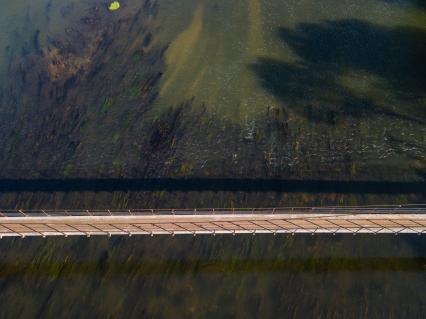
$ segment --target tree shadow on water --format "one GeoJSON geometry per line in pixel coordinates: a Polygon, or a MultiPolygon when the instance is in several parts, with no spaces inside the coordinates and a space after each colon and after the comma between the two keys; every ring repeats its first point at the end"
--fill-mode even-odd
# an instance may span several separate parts
{"type": "Polygon", "coordinates": [[[340,21],[325,21],[317,24],[309,23],[300,24],[293,30],[283,28],[279,30],[279,36],[298,57],[297,62],[290,63],[272,58],[260,58],[252,67],[266,89],[282,100],[285,106],[302,115],[312,122],[322,122],[332,125],[344,118],[361,118],[375,116],[384,116],[402,119],[424,124],[426,117],[425,107],[421,105],[426,96],[426,67],[425,63],[426,49],[426,31],[409,27],[385,27],[358,20],[342,20],[340,21]],[[383,97],[388,101],[390,96],[392,103],[388,106],[383,97]],[[367,92],[380,92],[375,97],[367,92]],[[356,90],[359,83],[363,89],[356,90]],[[349,79],[344,82],[343,77],[349,79]]]}
{"type": "Polygon", "coordinates": [[[408,6],[422,9],[426,9],[426,1],[422,0],[414,0],[410,1],[404,0],[380,0],[383,2],[388,3],[393,5],[404,6],[408,6]]]}

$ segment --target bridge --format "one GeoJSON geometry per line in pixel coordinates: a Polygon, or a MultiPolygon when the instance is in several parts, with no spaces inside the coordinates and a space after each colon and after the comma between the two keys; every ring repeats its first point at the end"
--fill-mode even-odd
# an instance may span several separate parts
{"type": "Polygon", "coordinates": [[[396,206],[363,206],[341,207],[304,207],[237,209],[145,209],[99,210],[0,210],[0,238],[4,237],[17,236],[24,238],[28,236],[87,236],[105,235],[105,236],[122,235],[130,236],[137,235],[196,235],[207,234],[211,235],[222,234],[292,234],[351,234],[355,235],[361,233],[374,234],[426,234],[426,205],[400,205],[396,206]]]}

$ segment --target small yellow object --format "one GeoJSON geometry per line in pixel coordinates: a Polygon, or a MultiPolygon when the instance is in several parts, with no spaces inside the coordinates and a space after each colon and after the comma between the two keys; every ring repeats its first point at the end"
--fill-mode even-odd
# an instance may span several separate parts
{"type": "Polygon", "coordinates": [[[110,11],[114,11],[119,9],[120,8],[120,4],[119,1],[114,1],[110,3],[108,8],[110,11]]]}

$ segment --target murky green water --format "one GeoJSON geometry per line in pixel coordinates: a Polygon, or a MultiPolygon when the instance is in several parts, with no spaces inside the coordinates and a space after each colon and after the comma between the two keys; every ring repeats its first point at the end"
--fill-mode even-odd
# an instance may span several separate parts
{"type": "MultiPolygon", "coordinates": [[[[1,208],[242,207],[305,205],[350,205],[424,202],[426,167],[426,7],[422,0],[296,1],[123,0],[120,11],[109,12],[102,0],[18,0],[1,4],[0,21],[0,204],[1,208]],[[135,180],[173,178],[173,187],[133,187],[135,180]],[[200,189],[181,187],[187,178],[198,181],[200,189]],[[281,188],[267,184],[270,179],[284,181],[281,188]],[[74,178],[86,179],[88,187],[81,189],[74,178]],[[93,178],[103,178],[103,183],[93,182],[93,178]]],[[[399,236],[295,236],[245,236],[234,238],[214,237],[0,240],[0,318],[62,317],[233,318],[293,317],[298,318],[423,318],[426,312],[425,249],[423,237],[399,236]]]]}
{"type": "Polygon", "coordinates": [[[268,177],[306,179],[379,180],[413,181],[423,179],[425,167],[425,47],[426,13],[423,6],[413,1],[320,1],[194,1],[125,1],[121,10],[111,13],[98,1],[72,1],[64,2],[38,0],[28,4],[23,0],[7,4],[2,12],[1,60],[0,79],[4,84],[1,97],[1,127],[3,153],[0,162],[3,176],[96,177],[268,177]]]}
{"type": "Polygon", "coordinates": [[[267,318],[271,317],[312,318],[423,318],[425,311],[425,275],[426,267],[425,244],[423,237],[367,236],[328,236],[314,237],[301,235],[293,237],[281,236],[202,237],[156,238],[136,238],[61,240],[12,240],[1,243],[1,248],[7,251],[0,262],[1,316],[6,318],[65,317],[167,318],[267,318]]]}

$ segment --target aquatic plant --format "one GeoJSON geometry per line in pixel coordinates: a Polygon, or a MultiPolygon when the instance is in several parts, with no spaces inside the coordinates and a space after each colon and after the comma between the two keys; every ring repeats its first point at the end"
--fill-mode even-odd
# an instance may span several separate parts
{"type": "Polygon", "coordinates": [[[113,105],[113,102],[111,98],[107,97],[108,98],[105,98],[104,102],[101,108],[101,112],[105,114],[106,113],[110,110],[113,105]]]}
{"type": "Polygon", "coordinates": [[[114,1],[110,3],[108,7],[109,10],[112,11],[118,10],[120,8],[120,4],[119,1],[114,1]]]}

